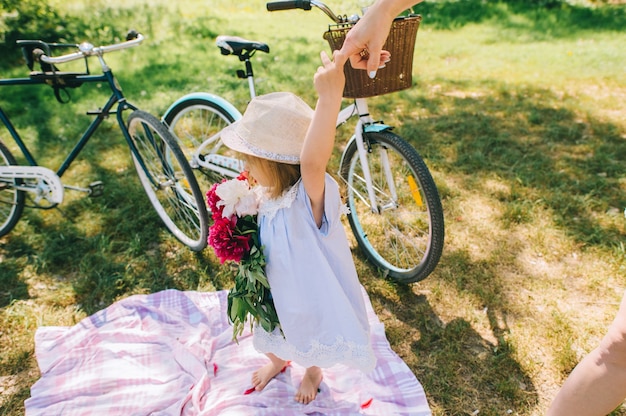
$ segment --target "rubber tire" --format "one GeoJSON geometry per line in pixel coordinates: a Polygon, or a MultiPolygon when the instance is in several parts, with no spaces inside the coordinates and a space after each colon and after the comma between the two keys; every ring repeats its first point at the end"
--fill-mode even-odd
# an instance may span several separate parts
{"type": "Polygon", "coordinates": [[[180,241],[194,251],[199,251],[205,248],[207,244],[208,224],[208,215],[203,193],[199,189],[198,184],[185,156],[179,147],[177,141],[160,121],[150,114],[140,110],[132,111],[128,119],[128,130],[132,141],[147,168],[149,176],[144,170],[137,156],[132,152],[133,160],[141,182],[150,200],[158,214],[172,234],[180,241]],[[157,139],[156,146],[151,143],[150,135],[157,139]],[[157,178],[159,186],[150,178],[157,178]]]}
{"type": "MultiPolygon", "coordinates": [[[[20,191],[9,187],[8,188],[0,191],[0,237],[1,237],[9,233],[15,226],[21,217],[25,204],[25,195],[24,191],[20,191]],[[8,205],[10,207],[5,210],[8,205]],[[13,194],[9,196],[11,192],[13,194]]],[[[5,145],[0,141],[0,162],[4,166],[17,165],[16,160],[5,145]]],[[[16,179],[13,183],[17,185],[21,184],[21,179],[16,179]]]]}
{"type": "Polygon", "coordinates": [[[388,131],[364,133],[365,146],[368,151],[368,162],[377,192],[377,203],[379,207],[389,204],[391,198],[385,196],[382,191],[387,191],[376,156],[380,147],[386,148],[398,193],[398,206],[375,214],[369,208],[369,199],[362,175],[356,142],[352,140],[345,151],[339,173],[347,185],[347,205],[350,211],[348,215],[349,223],[358,244],[368,259],[386,276],[401,283],[410,283],[422,280],[432,272],[438,263],[442,253],[444,244],[444,216],[438,190],[426,165],[416,150],[400,137],[388,131]],[[423,207],[418,206],[418,202],[412,193],[408,181],[409,173],[413,178],[423,207]],[[365,201],[358,197],[357,191],[362,195],[365,201]],[[371,240],[367,237],[377,236],[371,240]]]}

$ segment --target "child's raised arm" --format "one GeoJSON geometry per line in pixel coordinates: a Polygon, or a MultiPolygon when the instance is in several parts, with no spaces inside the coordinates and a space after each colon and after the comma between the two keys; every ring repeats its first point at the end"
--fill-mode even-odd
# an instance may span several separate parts
{"type": "Polygon", "coordinates": [[[334,145],[337,117],[340,109],[345,80],[343,69],[348,57],[333,55],[336,61],[332,61],[323,50],[320,55],[322,63],[314,76],[314,84],[319,97],[313,118],[306,135],[300,157],[301,173],[304,186],[310,201],[316,223],[321,226],[324,209],[324,188],[326,167],[331,155],[334,145]]]}

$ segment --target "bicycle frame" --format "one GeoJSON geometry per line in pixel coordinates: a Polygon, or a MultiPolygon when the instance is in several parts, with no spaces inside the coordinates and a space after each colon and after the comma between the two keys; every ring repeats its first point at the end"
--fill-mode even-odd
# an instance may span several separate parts
{"type": "MultiPolygon", "coordinates": [[[[150,180],[156,186],[160,186],[149,173],[142,158],[140,157],[127,129],[122,113],[127,110],[136,110],[138,108],[126,100],[111,70],[104,61],[102,56],[98,56],[104,70],[102,75],[78,75],[74,78],[77,82],[86,83],[96,83],[103,82],[108,85],[112,93],[106,103],[100,110],[87,112],[88,115],[96,115],[93,120],[68,154],[54,175],[60,179],[80,153],[104,120],[112,113],[116,113],[116,119],[129,146],[150,180]],[[117,104],[117,109],[113,109],[117,104]]],[[[0,107],[0,119],[19,148],[30,167],[39,167],[38,163],[17,130],[11,122],[9,116],[0,107]]],[[[0,87],[16,85],[37,85],[46,84],[46,78],[13,78],[11,79],[0,79],[0,87]]],[[[37,189],[30,187],[23,187],[19,190],[37,192],[37,189]]],[[[25,167],[5,167],[4,169],[24,170],[25,167]]],[[[52,203],[61,203],[62,197],[53,199],[52,203]]],[[[40,172],[49,178],[51,172],[46,175],[40,172]]]]}
{"type": "MultiPolygon", "coordinates": [[[[372,85],[359,74],[347,69],[346,79],[357,85],[344,88],[344,95],[349,98],[337,115],[336,128],[355,117],[347,143],[341,134],[342,151],[338,175],[346,185],[346,206],[350,211],[346,217],[356,241],[367,257],[384,275],[406,283],[416,282],[428,276],[437,264],[442,253],[444,236],[443,212],[438,191],[428,167],[411,143],[392,131],[392,127],[374,119],[369,113],[367,98],[410,87],[405,83],[388,88],[385,82],[372,85]]],[[[193,93],[181,97],[166,110],[161,118],[178,141],[204,187],[210,187],[227,177],[236,177],[243,167],[235,152],[223,145],[220,132],[226,126],[238,120],[242,115],[222,98],[206,93],[193,93]]],[[[220,35],[215,39],[222,55],[235,55],[245,66],[245,70],[237,70],[237,77],[247,81],[251,101],[256,95],[251,58],[257,52],[270,53],[269,45],[259,41],[245,39],[238,36],[220,35]]],[[[339,49],[347,31],[359,20],[358,16],[336,16],[318,0],[281,0],[267,3],[268,11],[299,9],[310,10],[314,6],[321,9],[335,22],[324,35],[332,49],[339,49]]],[[[405,30],[412,36],[422,17],[411,16],[393,21],[394,37],[402,37],[405,30]]],[[[409,80],[402,71],[409,70],[408,66],[397,67],[395,60],[390,67],[394,71],[385,73],[386,78],[409,80]],[[395,77],[396,70],[401,70],[403,77],[395,77]]],[[[404,44],[398,43],[397,53],[403,54],[404,44]]]]}
{"type": "Polygon", "coordinates": [[[51,209],[63,202],[65,189],[85,192],[92,196],[100,196],[103,186],[101,182],[92,182],[87,189],[61,183],[61,178],[76,159],[105,118],[114,115],[130,151],[132,160],[141,184],[156,212],[174,237],[194,251],[202,250],[207,245],[208,217],[203,196],[186,158],[176,140],[158,118],[128,102],[111,70],[105,62],[103,55],[108,52],[124,49],[139,45],[145,37],[132,29],[123,42],[95,47],[92,43],[70,44],[48,43],[37,40],[18,40],[17,44],[22,46],[27,66],[33,72],[26,78],[0,79],[0,87],[16,85],[30,86],[44,84],[52,86],[57,101],[64,103],[65,88],[76,88],[84,84],[105,83],[109,88],[105,93],[108,97],[103,107],[95,111],[87,111],[87,115],[92,117],[86,129],[74,144],[56,172],[39,165],[36,159],[4,110],[0,109],[0,121],[6,127],[25,160],[16,160],[11,151],[3,142],[0,148],[0,185],[2,209],[0,213],[0,236],[9,233],[19,220],[25,206],[25,193],[33,194],[34,203],[29,208],[51,209]],[[85,70],[81,72],[61,72],[55,65],[85,59],[85,70]],[[93,55],[99,60],[102,75],[90,75],[88,60],[93,55]],[[76,48],[76,52],[52,56],[53,48],[76,48]],[[33,71],[36,62],[40,64],[41,70],[33,71]]]}
{"type": "MultiPolygon", "coordinates": [[[[58,169],[56,173],[60,178],[69,167],[81,151],[102,122],[110,113],[110,111],[116,103],[120,103],[121,110],[137,108],[126,102],[122,103],[124,97],[121,91],[115,86],[113,74],[109,71],[101,75],[91,75],[77,76],[76,80],[86,83],[105,82],[111,86],[113,93],[103,108],[98,112],[97,116],[92,122],[58,169]]],[[[4,111],[0,107],[0,119],[7,128],[29,164],[32,166],[38,166],[38,164],[19,134],[4,111]]],[[[13,79],[0,79],[0,86],[15,85],[32,85],[45,84],[45,80],[26,78],[17,78],[13,79]]],[[[124,124],[118,111],[118,120],[122,125],[124,124]]]]}

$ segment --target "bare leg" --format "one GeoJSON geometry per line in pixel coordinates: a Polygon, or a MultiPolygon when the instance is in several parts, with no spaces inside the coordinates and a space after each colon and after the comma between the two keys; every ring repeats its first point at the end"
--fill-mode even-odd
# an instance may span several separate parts
{"type": "Polygon", "coordinates": [[[300,386],[295,396],[295,400],[303,404],[308,404],[316,398],[317,392],[322,380],[322,372],[321,368],[314,366],[307,368],[303,378],[300,386]]]}
{"type": "Polygon", "coordinates": [[[260,391],[266,386],[268,382],[272,379],[287,365],[287,361],[283,360],[279,358],[275,355],[271,353],[267,353],[266,356],[270,359],[270,363],[267,364],[258,370],[253,373],[252,378],[252,383],[256,391],[260,391]]]}
{"type": "Polygon", "coordinates": [[[582,359],[569,376],[558,393],[547,413],[548,416],[567,416],[571,415],[584,416],[604,416],[616,408],[626,398],[626,295],[623,299],[616,317],[599,346],[582,359]]]}

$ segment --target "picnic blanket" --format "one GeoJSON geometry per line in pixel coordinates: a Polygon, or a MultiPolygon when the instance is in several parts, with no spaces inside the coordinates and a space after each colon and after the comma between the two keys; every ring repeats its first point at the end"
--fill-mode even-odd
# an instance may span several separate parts
{"type": "Polygon", "coordinates": [[[324,370],[324,376],[317,399],[307,405],[297,403],[293,398],[305,369],[295,364],[290,365],[260,392],[252,391],[250,379],[252,373],[267,362],[267,358],[253,349],[251,333],[245,331],[238,344],[232,341],[232,329],[226,318],[227,291],[203,292],[168,290],[148,295],[135,295],[119,301],[70,327],[39,327],[35,336],[35,352],[42,377],[31,387],[31,397],[25,401],[26,416],[114,415],[207,415],[398,415],[425,416],[431,414],[422,386],[404,362],[391,349],[385,336],[383,324],[378,320],[364,291],[370,324],[373,348],[378,359],[377,367],[368,374],[340,365],[324,370]]]}

